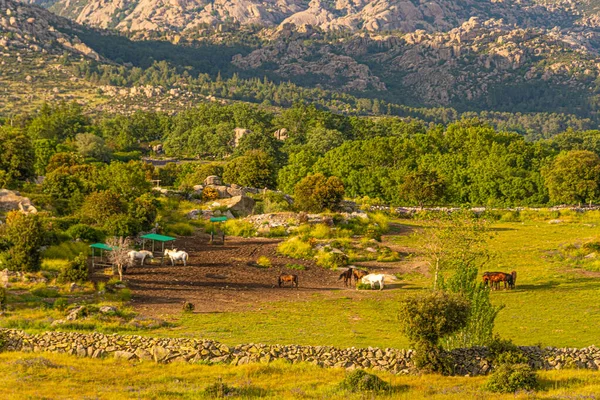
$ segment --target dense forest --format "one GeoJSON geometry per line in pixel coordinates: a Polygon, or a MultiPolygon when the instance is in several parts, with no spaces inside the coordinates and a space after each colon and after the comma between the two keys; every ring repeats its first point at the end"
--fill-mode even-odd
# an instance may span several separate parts
{"type": "Polygon", "coordinates": [[[147,179],[161,179],[163,185],[186,191],[209,175],[221,175],[228,183],[277,189],[293,195],[295,186],[306,176],[317,173],[341,178],[347,198],[368,198],[382,203],[398,205],[437,205],[441,204],[503,206],[593,202],[600,197],[600,132],[568,130],[549,139],[529,142],[519,133],[498,130],[477,118],[466,119],[445,125],[436,125],[392,116],[372,117],[342,115],[301,104],[276,112],[268,108],[240,103],[229,105],[203,104],[175,115],[139,111],[131,115],[103,115],[92,118],[76,103],[46,105],[37,113],[0,120],[0,148],[4,156],[0,163],[0,184],[9,187],[19,187],[31,182],[38,176],[45,176],[39,201],[49,202],[59,211],[67,213],[79,208],[87,195],[112,186],[129,200],[139,197],[143,192],[131,192],[147,186],[147,179]],[[143,155],[151,154],[150,146],[161,143],[167,156],[192,161],[182,164],[170,164],[160,170],[139,161],[143,155]],[[275,131],[284,132],[284,140],[276,138],[275,131]],[[236,138],[236,130],[244,133],[236,138]]]}

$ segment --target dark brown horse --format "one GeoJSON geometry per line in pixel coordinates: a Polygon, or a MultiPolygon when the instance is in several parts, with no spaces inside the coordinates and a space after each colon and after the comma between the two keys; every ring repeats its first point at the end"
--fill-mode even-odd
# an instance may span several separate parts
{"type": "Polygon", "coordinates": [[[278,279],[278,286],[281,287],[287,282],[290,282],[292,288],[294,287],[298,288],[298,276],[294,274],[281,274],[278,279]]]}
{"type": "Polygon", "coordinates": [[[344,285],[347,287],[352,282],[353,272],[354,268],[348,268],[347,270],[340,274],[339,278],[337,279],[339,280],[343,279],[344,281],[344,285]]]}
{"type": "Polygon", "coordinates": [[[488,285],[492,288],[498,290],[499,288],[500,282],[504,282],[504,288],[510,288],[510,289],[514,288],[514,282],[516,279],[516,273],[514,270],[513,273],[495,272],[483,272],[483,281],[486,288],[488,285]]]}

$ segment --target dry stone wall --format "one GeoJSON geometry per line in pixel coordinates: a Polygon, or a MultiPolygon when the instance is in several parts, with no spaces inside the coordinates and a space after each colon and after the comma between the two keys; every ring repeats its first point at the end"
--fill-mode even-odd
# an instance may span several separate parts
{"type": "MultiPolygon", "coordinates": [[[[320,346],[245,344],[232,347],[210,340],[179,338],[156,338],[140,336],[108,335],[99,333],[49,332],[32,335],[19,330],[0,329],[0,342],[4,351],[47,352],[64,353],[85,357],[99,358],[112,357],[129,360],[144,360],[162,363],[178,362],[208,362],[238,365],[260,362],[265,363],[280,359],[293,363],[306,362],[325,367],[336,367],[348,369],[366,368],[398,374],[408,374],[417,372],[412,359],[414,352],[410,350],[367,348],[359,349],[355,348],[339,349],[334,347],[320,346]]],[[[598,370],[600,366],[600,348],[593,346],[580,349],[558,348],[520,347],[533,368],[546,370],[568,368],[576,368],[598,370]]],[[[488,353],[487,349],[482,347],[452,350],[450,354],[454,360],[456,375],[479,375],[488,373],[493,368],[487,357],[488,353]]]]}

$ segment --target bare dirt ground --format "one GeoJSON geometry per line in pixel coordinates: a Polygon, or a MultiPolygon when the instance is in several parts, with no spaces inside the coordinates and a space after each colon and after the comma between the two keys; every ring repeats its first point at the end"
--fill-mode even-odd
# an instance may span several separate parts
{"type": "MultiPolygon", "coordinates": [[[[275,249],[280,240],[261,238],[227,238],[224,245],[208,245],[208,236],[203,234],[187,238],[178,238],[175,244],[176,249],[188,251],[190,258],[186,267],[180,264],[173,266],[165,258],[165,264],[160,266],[160,259],[155,259],[153,263],[142,267],[137,265],[128,269],[125,278],[133,292],[132,305],[138,311],[148,315],[163,315],[181,312],[183,301],[189,301],[195,305],[195,313],[252,310],[262,303],[277,301],[293,301],[306,300],[317,294],[328,296],[356,296],[365,295],[352,288],[346,288],[338,278],[341,271],[333,271],[316,266],[312,261],[298,260],[278,255],[275,249]],[[297,274],[299,278],[299,289],[287,287],[279,288],[276,281],[281,272],[297,274]],[[268,268],[256,267],[255,262],[261,255],[271,259],[272,267],[268,268]],[[305,266],[306,270],[296,270],[285,268],[286,264],[299,264],[305,266]]],[[[408,272],[404,263],[372,263],[363,263],[373,271],[391,274],[408,272]]],[[[387,286],[384,292],[389,292],[403,285],[399,284],[387,286]]]]}

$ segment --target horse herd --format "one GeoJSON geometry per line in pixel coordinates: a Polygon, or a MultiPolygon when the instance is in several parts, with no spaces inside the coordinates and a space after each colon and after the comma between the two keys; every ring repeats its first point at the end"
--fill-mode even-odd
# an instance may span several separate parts
{"type": "MultiPolygon", "coordinates": [[[[358,288],[359,283],[370,285],[373,290],[376,284],[379,286],[379,291],[384,289],[385,274],[371,274],[364,270],[352,266],[340,274],[338,280],[343,280],[345,286],[347,287],[353,284],[358,288]]],[[[517,274],[515,270],[510,273],[498,272],[484,272],[482,276],[484,285],[487,287],[498,290],[502,281],[505,289],[515,289],[517,274]]],[[[170,259],[173,266],[180,261],[186,266],[189,256],[187,252],[174,249],[166,249],[163,254],[170,259]]],[[[143,267],[145,260],[154,258],[152,252],[145,250],[137,251],[133,250],[127,253],[132,265],[139,258],[143,267]]],[[[282,287],[289,283],[292,288],[298,288],[298,275],[292,274],[280,274],[278,278],[278,286],[282,287]]]]}

